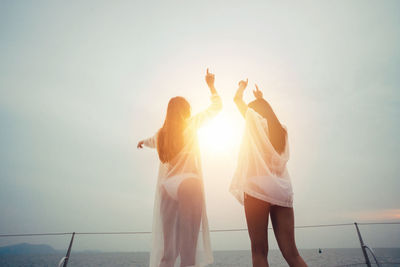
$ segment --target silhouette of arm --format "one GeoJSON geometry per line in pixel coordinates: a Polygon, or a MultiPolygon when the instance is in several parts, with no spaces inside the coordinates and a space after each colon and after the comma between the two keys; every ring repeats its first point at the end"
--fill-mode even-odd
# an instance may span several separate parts
{"type": "Polygon", "coordinates": [[[243,101],[243,93],[247,86],[248,80],[248,79],[245,81],[243,81],[243,80],[239,82],[239,88],[238,88],[234,97],[234,101],[237,107],[244,118],[245,118],[246,114],[246,112],[248,108],[247,104],[243,101]]]}
{"type": "Polygon", "coordinates": [[[158,131],[155,135],[149,138],[139,141],[138,146],[137,144],[137,148],[143,149],[143,145],[150,148],[156,148],[156,142],[158,133],[158,131]]]}
{"type": "Polygon", "coordinates": [[[205,79],[206,82],[209,88],[212,95],[211,98],[211,105],[204,111],[197,114],[191,118],[191,124],[196,128],[197,128],[201,127],[204,123],[217,115],[222,109],[222,103],[221,99],[216,90],[214,85],[215,79],[215,75],[209,71],[208,67],[207,69],[205,79]]]}
{"type": "Polygon", "coordinates": [[[151,148],[155,148],[156,146],[156,135],[154,135],[154,136],[144,140],[144,145],[147,147],[151,148]]]}
{"type": "Polygon", "coordinates": [[[220,96],[215,92],[211,97],[211,105],[205,110],[199,113],[192,117],[191,122],[194,126],[194,127],[198,128],[202,126],[203,124],[217,115],[222,109],[222,102],[220,96]]]}

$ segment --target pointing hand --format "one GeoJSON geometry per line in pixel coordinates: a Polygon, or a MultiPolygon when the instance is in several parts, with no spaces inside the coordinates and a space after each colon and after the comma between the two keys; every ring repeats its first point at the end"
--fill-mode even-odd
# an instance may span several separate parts
{"type": "Polygon", "coordinates": [[[253,94],[256,99],[261,99],[263,98],[263,94],[262,91],[260,91],[257,85],[258,84],[255,84],[256,90],[253,90],[253,94]]]}

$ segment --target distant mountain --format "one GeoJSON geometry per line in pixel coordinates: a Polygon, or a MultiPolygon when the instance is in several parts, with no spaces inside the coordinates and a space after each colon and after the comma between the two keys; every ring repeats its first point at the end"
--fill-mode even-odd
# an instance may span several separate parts
{"type": "Polygon", "coordinates": [[[0,247],[0,255],[12,255],[31,254],[50,254],[57,253],[57,250],[48,245],[42,244],[34,244],[22,243],[20,244],[12,245],[8,246],[0,247]]]}

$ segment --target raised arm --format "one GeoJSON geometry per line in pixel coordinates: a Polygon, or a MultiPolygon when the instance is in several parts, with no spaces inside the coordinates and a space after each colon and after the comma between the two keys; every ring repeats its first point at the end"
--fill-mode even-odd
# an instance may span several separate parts
{"type": "Polygon", "coordinates": [[[216,91],[214,83],[215,81],[215,74],[209,72],[209,70],[207,67],[205,79],[208,86],[212,95],[217,95],[217,91],[216,91]]]}
{"type": "Polygon", "coordinates": [[[243,93],[246,88],[248,83],[248,79],[245,80],[247,81],[241,80],[239,83],[239,88],[238,88],[234,97],[234,101],[237,107],[241,113],[243,117],[245,117],[248,106],[247,105],[243,100],[243,93]]]}
{"type": "Polygon", "coordinates": [[[193,123],[194,127],[198,128],[202,126],[206,121],[214,117],[221,111],[222,107],[222,102],[220,97],[217,93],[214,83],[215,79],[215,75],[209,72],[208,67],[205,78],[205,79],[211,93],[211,105],[205,110],[199,113],[192,117],[191,122],[193,123]]]}

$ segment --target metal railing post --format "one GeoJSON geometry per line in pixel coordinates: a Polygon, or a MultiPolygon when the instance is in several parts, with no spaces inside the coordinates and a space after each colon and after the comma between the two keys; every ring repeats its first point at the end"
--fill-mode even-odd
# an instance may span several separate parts
{"type": "Polygon", "coordinates": [[[371,264],[365,247],[366,247],[364,243],[358,226],[357,222],[354,222],[354,224],[356,228],[360,243],[363,254],[365,258],[366,264],[369,267],[371,267],[371,264]]]}
{"type": "Polygon", "coordinates": [[[69,246],[64,262],[63,267],[67,267],[68,262],[70,255],[73,242],[75,234],[75,231],[74,233],[73,231],[72,236],[69,246]]]}
{"type": "Polygon", "coordinates": [[[376,256],[371,248],[366,245],[365,244],[365,248],[369,250],[375,261],[378,267],[380,267],[381,266],[376,256]]]}

